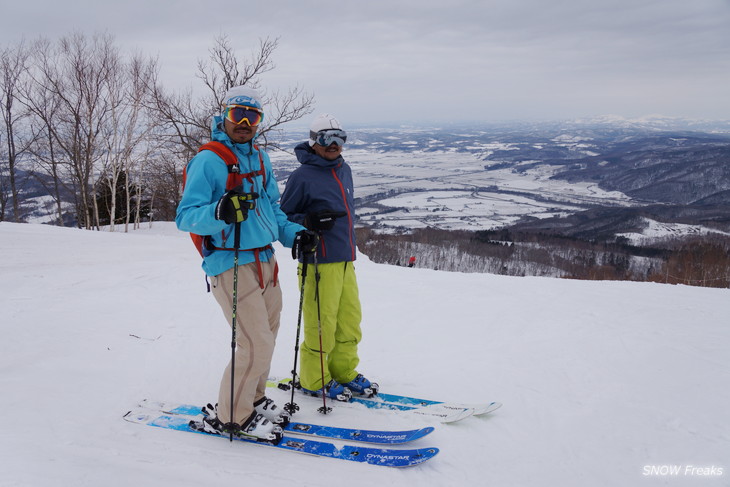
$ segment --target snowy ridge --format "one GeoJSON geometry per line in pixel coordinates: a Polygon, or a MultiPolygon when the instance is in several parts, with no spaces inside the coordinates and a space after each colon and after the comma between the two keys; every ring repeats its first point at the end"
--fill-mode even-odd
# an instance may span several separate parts
{"type": "Polygon", "coordinates": [[[636,245],[640,245],[654,242],[659,240],[692,236],[698,236],[714,234],[719,235],[730,236],[730,233],[698,225],[692,225],[676,223],[669,223],[659,222],[646,218],[642,218],[646,226],[640,233],[623,233],[617,235],[628,238],[631,243],[636,245]]]}
{"type": "MultiPolygon", "coordinates": [[[[427,446],[439,447],[439,455],[424,465],[403,471],[313,458],[244,445],[232,448],[227,441],[129,424],[121,418],[141,396],[205,404],[216,398],[221,373],[230,356],[230,332],[214,299],[206,293],[198,257],[188,237],[165,223],[130,234],[111,234],[45,226],[0,223],[0,327],[0,390],[28,421],[5,421],[0,436],[3,486],[153,486],[234,485],[241,482],[279,487],[322,485],[322,477],[346,479],[349,486],[398,485],[438,486],[449,485],[599,487],[658,485],[727,485],[728,474],[730,355],[726,345],[730,340],[730,297],[729,290],[628,282],[598,282],[453,273],[378,265],[359,255],[357,269],[364,314],[360,370],[380,383],[381,390],[469,403],[487,396],[498,398],[505,405],[494,414],[441,426],[428,436],[427,446]],[[670,467],[679,474],[669,479],[670,467]]],[[[285,307],[271,374],[286,375],[292,367],[297,297],[295,265],[286,251],[277,246],[285,307]]],[[[419,418],[372,410],[347,409],[327,417],[335,426],[401,429],[432,426],[419,418]]],[[[314,410],[303,407],[296,420],[316,423],[322,416],[314,410]]]]}

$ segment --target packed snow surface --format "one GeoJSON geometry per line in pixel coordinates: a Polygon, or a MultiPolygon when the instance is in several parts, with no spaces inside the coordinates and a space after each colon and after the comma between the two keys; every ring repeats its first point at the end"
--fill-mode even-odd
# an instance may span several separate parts
{"type": "MultiPolygon", "coordinates": [[[[25,224],[0,223],[0,390],[5,400],[5,419],[0,430],[0,486],[141,486],[170,487],[209,485],[322,486],[578,486],[729,485],[730,419],[730,290],[645,283],[599,282],[442,272],[374,264],[360,254],[357,270],[364,313],[360,371],[380,383],[382,391],[464,402],[501,400],[504,406],[493,414],[437,427],[435,432],[412,446],[438,446],[442,452],[423,466],[395,469],[320,458],[128,423],[121,417],[142,398],[203,404],[216,399],[220,376],[230,357],[230,330],[211,294],[207,294],[199,259],[187,235],[165,222],[130,233],[110,233],[25,224]]],[[[286,376],[292,368],[298,301],[295,265],[288,250],[277,246],[285,303],[272,374],[286,376]]],[[[324,417],[308,402],[297,418],[352,427],[400,429],[431,424],[419,416],[343,407],[324,417]]]]}

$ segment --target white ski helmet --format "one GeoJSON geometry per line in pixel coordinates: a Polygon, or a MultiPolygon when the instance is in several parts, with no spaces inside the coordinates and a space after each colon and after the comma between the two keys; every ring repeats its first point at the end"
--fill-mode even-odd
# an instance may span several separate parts
{"type": "Polygon", "coordinates": [[[309,146],[313,146],[318,132],[325,130],[342,130],[340,123],[335,117],[329,114],[321,114],[314,119],[310,126],[309,146]]]}
{"type": "Polygon", "coordinates": [[[247,106],[258,109],[259,111],[263,111],[260,94],[255,89],[245,86],[237,86],[229,89],[224,96],[223,101],[223,107],[230,105],[240,105],[247,106]]]}

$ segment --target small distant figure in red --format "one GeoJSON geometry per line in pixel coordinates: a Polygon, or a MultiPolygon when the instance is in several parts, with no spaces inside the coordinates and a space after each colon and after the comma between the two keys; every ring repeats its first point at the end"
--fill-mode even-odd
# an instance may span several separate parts
{"type": "Polygon", "coordinates": [[[411,256],[408,262],[408,267],[414,267],[416,262],[416,258],[415,256],[411,256]]]}

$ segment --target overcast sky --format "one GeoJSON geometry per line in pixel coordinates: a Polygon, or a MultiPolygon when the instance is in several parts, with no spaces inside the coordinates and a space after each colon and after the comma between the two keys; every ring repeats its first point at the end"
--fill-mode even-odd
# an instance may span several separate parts
{"type": "Polygon", "coordinates": [[[162,79],[169,88],[196,87],[196,61],[206,58],[216,36],[226,34],[241,57],[247,57],[264,37],[280,38],[274,57],[276,69],[264,77],[264,89],[283,89],[297,85],[316,95],[316,112],[330,112],[346,123],[390,121],[452,121],[574,118],[612,114],[631,118],[654,114],[691,118],[730,119],[730,0],[356,0],[346,1],[274,0],[211,2],[203,0],[72,0],[0,1],[0,46],[40,36],[55,40],[74,31],[111,33],[124,51],[136,49],[159,58],[162,79]]]}

